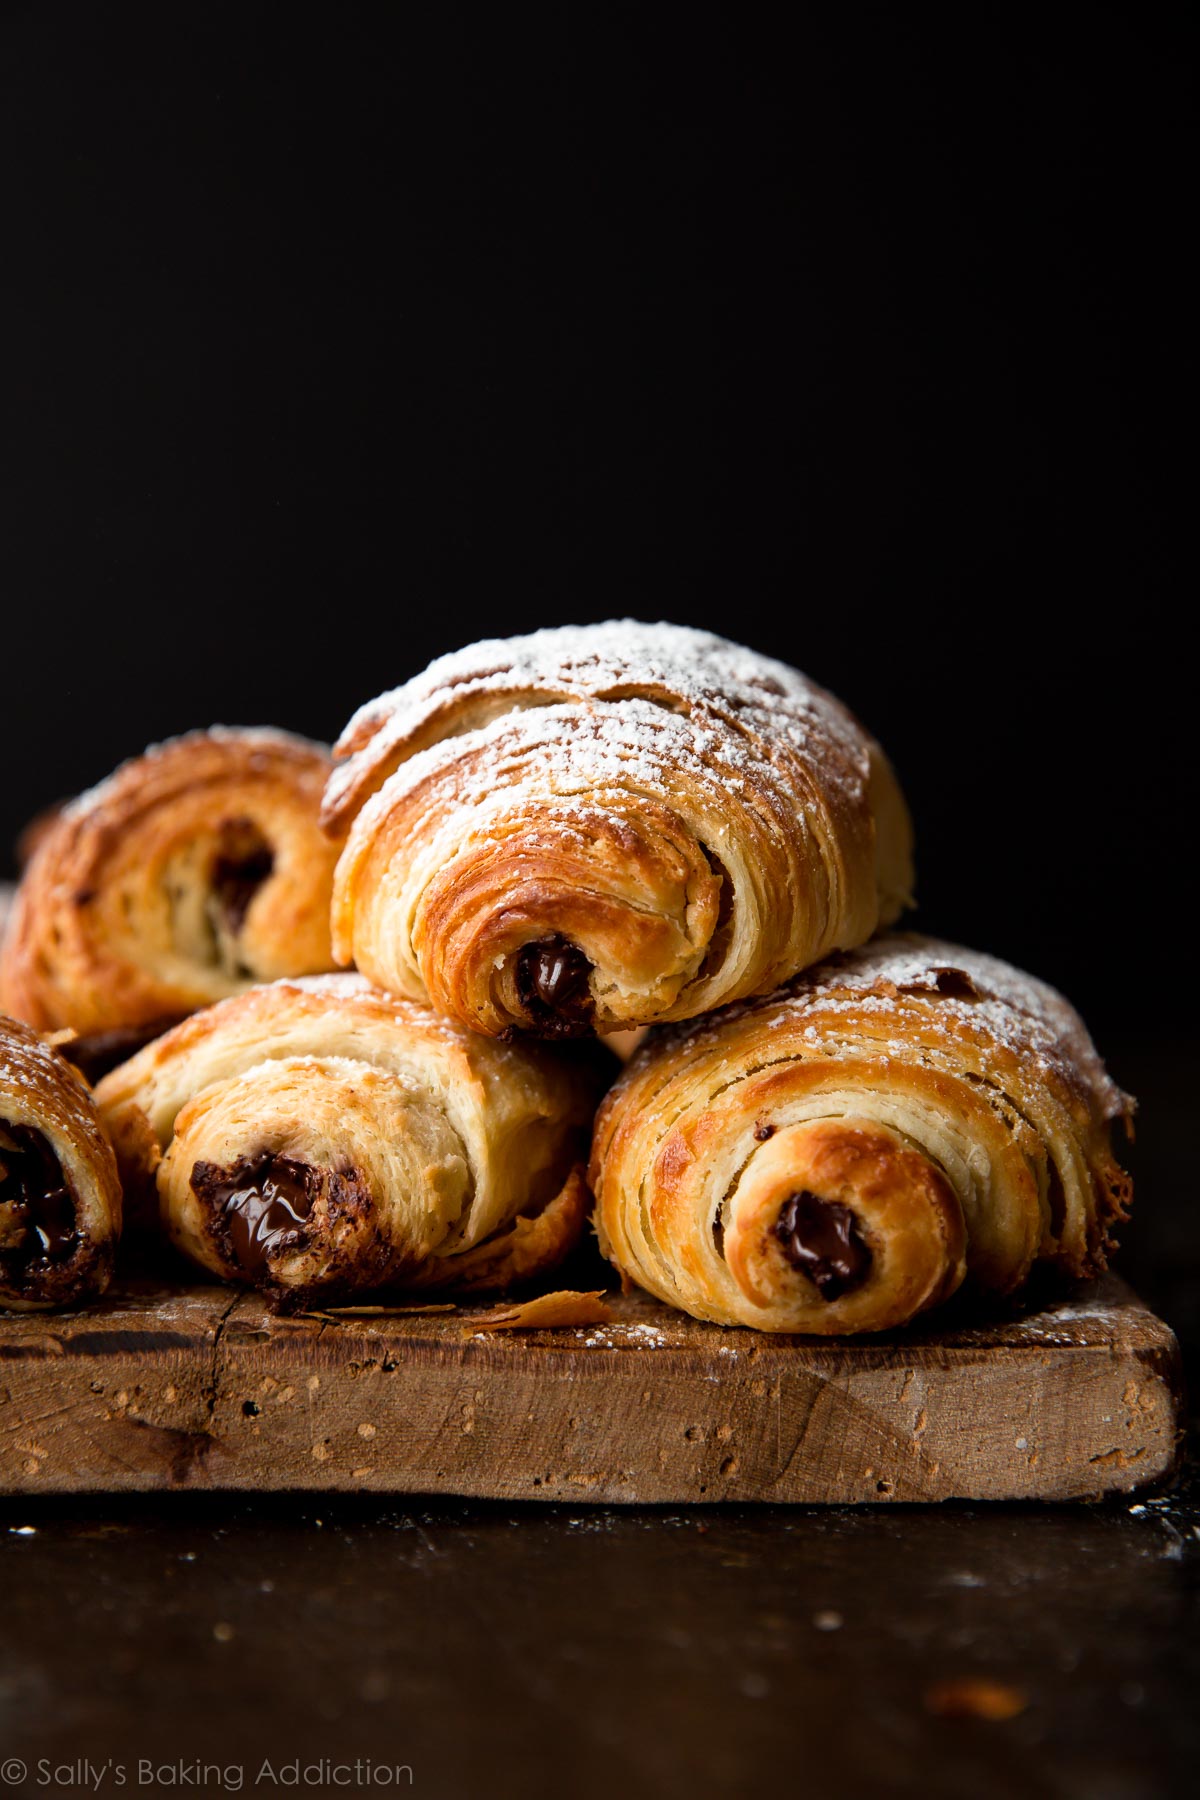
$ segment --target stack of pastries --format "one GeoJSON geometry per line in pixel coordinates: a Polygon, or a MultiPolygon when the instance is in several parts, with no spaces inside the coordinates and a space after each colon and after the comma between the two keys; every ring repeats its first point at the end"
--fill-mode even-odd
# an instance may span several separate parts
{"type": "Polygon", "coordinates": [[[483,642],[448,656],[355,715],[334,750],[266,730],[197,732],[150,751],[38,826],[0,952],[0,1113],[0,1305],[75,1305],[109,1280],[123,1216],[217,1277],[255,1287],[274,1308],[302,1309],[352,1296],[498,1293],[545,1275],[580,1241],[589,1220],[621,1278],[702,1319],[778,1332],[847,1334],[896,1328],[959,1290],[1013,1295],[1039,1263],[1078,1277],[1101,1271],[1131,1191],[1108,1140],[1133,1105],[1109,1080],[1077,1013],[1052,989],[989,957],[892,928],[912,898],[912,841],[905,801],[883,750],[836,699],[787,666],[703,632],[624,621],[483,642]],[[594,1040],[626,1041],[642,1039],[623,1070],[594,1040]]]}

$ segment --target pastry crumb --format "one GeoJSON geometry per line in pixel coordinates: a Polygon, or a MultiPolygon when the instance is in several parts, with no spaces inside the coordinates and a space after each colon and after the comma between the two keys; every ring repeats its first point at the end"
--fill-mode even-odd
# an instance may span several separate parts
{"type": "Polygon", "coordinates": [[[982,1678],[959,1678],[934,1683],[924,1691],[924,1709],[939,1718],[973,1718],[994,1721],[1003,1721],[1016,1717],[1026,1709],[1029,1699],[1023,1691],[1013,1685],[982,1678]]]}
{"type": "Polygon", "coordinates": [[[495,1310],[472,1321],[473,1327],[480,1330],[528,1329],[599,1324],[610,1322],[613,1314],[601,1290],[590,1292],[563,1290],[539,1296],[520,1304],[495,1310]]]}

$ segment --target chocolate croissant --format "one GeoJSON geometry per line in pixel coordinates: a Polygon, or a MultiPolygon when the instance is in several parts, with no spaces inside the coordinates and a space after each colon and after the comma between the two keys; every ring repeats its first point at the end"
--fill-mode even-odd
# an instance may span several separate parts
{"type": "Polygon", "coordinates": [[[1054,990],[987,956],[921,937],[896,934],[814,970],[780,992],[653,1035],[611,1090],[597,1120],[591,1165],[601,1246],[625,1277],[699,1318],[781,1332],[840,1334],[895,1328],[952,1294],[967,1277],[979,1288],[1010,1294],[1040,1261],[1079,1277],[1104,1269],[1112,1224],[1125,1216],[1132,1186],[1109,1149],[1110,1123],[1131,1118],[1132,1103],[1109,1079],[1076,1012],[1054,990]]]}
{"type": "Polygon", "coordinates": [[[382,1287],[466,1291],[503,1288],[557,1262],[579,1239],[589,1202],[581,1166],[596,1095],[589,1066],[536,1045],[506,1045],[487,1040],[410,1003],[376,992],[358,975],[341,975],[263,986],[195,1015],[104,1078],[96,1091],[130,1193],[156,1187],[162,1221],[173,1243],[200,1266],[226,1279],[254,1285],[282,1311],[382,1287]]]}
{"type": "Polygon", "coordinates": [[[77,1072],[25,1024],[0,1015],[0,1306],[18,1310],[70,1306],[104,1290],[110,1280],[121,1225],[121,1191],[113,1152],[102,1130],[93,1095],[77,1072]]]}
{"type": "Polygon", "coordinates": [[[23,878],[0,955],[0,1006],[41,1029],[73,1028],[85,1041],[65,1048],[90,1074],[193,1010],[263,980],[332,968],[328,916],[337,846],[319,827],[320,796],[331,765],[325,749],[283,733],[219,729],[187,735],[150,750],[68,806],[46,827],[23,878]]]}
{"type": "Polygon", "coordinates": [[[333,942],[338,962],[353,962],[377,984],[498,1037],[515,1029],[552,1038],[700,1015],[721,1003],[773,988],[832,949],[857,945],[904,908],[912,881],[910,826],[902,796],[883,753],[838,701],[785,665],[690,628],[622,622],[481,643],[436,661],[424,674],[361,710],[338,743],[322,816],[333,831],[351,829],[334,881],[333,942]]]}

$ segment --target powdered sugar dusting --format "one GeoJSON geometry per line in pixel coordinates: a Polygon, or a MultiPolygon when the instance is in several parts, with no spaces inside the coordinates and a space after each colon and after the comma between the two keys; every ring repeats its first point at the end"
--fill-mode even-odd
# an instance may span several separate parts
{"type": "Polygon", "coordinates": [[[543,629],[522,637],[483,640],[436,659],[422,674],[363,707],[346,730],[338,750],[364,725],[382,719],[394,727],[417,721],[437,696],[518,692],[557,694],[563,698],[598,699],[655,694],[722,711],[730,704],[752,707],[783,698],[802,709],[813,709],[829,697],[793,668],[705,631],[664,623],[648,624],[626,619],[591,625],[543,629]]]}
{"type": "Polygon", "coordinates": [[[1112,1082],[1078,1013],[1057,990],[992,956],[914,933],[892,933],[856,951],[838,955],[799,977],[775,995],[743,1002],[683,1025],[667,1028],[678,1043],[699,1046],[727,1021],[758,1008],[782,1007],[803,1030],[806,1015],[827,1017],[838,1012],[875,1017],[881,1025],[894,1017],[898,1029],[887,1050],[900,1059],[912,1052],[900,1020],[906,999],[927,997],[933,1007],[960,1025],[977,1031],[1019,1057],[1031,1057],[1058,1071],[1089,1094],[1104,1118],[1131,1114],[1134,1102],[1112,1082]]]}
{"type": "Polygon", "coordinates": [[[556,816],[560,821],[574,810],[582,820],[595,804],[595,793],[607,787],[662,795],[670,781],[685,779],[719,800],[753,790],[760,802],[776,807],[785,821],[794,813],[794,801],[746,739],[708,721],[680,716],[641,700],[626,700],[618,707],[593,708],[581,713],[566,705],[505,714],[465,738],[453,737],[415,755],[396,771],[364,809],[363,828],[368,831],[401,797],[444,775],[453,781],[455,804],[472,809],[474,830],[491,806],[504,804],[504,788],[533,767],[541,790],[556,797],[556,816]]]}
{"type": "Polygon", "coordinates": [[[384,998],[364,976],[353,970],[315,975],[279,978],[268,986],[289,988],[312,994],[338,999],[361,995],[384,998]]]}
{"type": "Polygon", "coordinates": [[[343,763],[330,780],[326,809],[334,814],[355,802],[383,766],[453,733],[486,726],[503,714],[569,702],[629,710],[649,730],[649,712],[691,728],[697,755],[749,759],[759,767],[773,745],[820,764],[823,778],[844,781],[859,801],[867,777],[869,739],[838,701],[791,667],[711,634],[686,627],[625,621],[542,630],[524,637],[486,640],[439,658],[419,676],[359,710],[334,750],[343,763]]]}
{"type": "Polygon", "coordinates": [[[38,1092],[48,1079],[82,1086],[82,1079],[74,1068],[36,1031],[21,1021],[0,1013],[0,1082],[12,1092],[38,1092]]]}

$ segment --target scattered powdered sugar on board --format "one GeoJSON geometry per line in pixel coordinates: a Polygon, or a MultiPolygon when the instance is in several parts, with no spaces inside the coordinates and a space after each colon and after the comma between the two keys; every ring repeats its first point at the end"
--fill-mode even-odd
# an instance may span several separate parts
{"type": "Polygon", "coordinates": [[[1053,1346],[1070,1347],[1080,1344],[1080,1334],[1071,1330],[1071,1326],[1095,1323],[1108,1328],[1100,1334],[1106,1339],[1122,1315],[1137,1310],[1126,1302],[1101,1300],[1066,1301],[1047,1307],[1036,1313],[1013,1319],[1006,1327],[1007,1332],[1026,1341],[1053,1346]]]}
{"type": "Polygon", "coordinates": [[[1033,1317],[1025,1323],[1038,1323],[1045,1321],[1052,1324],[1087,1319],[1100,1319],[1111,1321],[1116,1313],[1123,1309],[1111,1303],[1101,1303],[1087,1304],[1062,1304],[1033,1317]]]}
{"type": "Polygon", "coordinates": [[[661,1327],[649,1323],[612,1320],[583,1340],[585,1346],[615,1349],[632,1347],[658,1349],[667,1347],[670,1341],[668,1335],[661,1327]]]}

